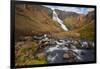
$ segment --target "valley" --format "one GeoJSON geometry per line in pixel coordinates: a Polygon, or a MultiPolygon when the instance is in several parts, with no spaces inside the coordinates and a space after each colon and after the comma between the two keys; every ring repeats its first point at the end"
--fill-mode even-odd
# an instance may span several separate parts
{"type": "Polygon", "coordinates": [[[48,6],[37,5],[21,4],[17,4],[15,10],[15,58],[16,66],[25,65],[30,65],[45,64],[60,63],[85,62],[90,61],[94,61],[95,45],[95,20],[94,15],[95,17],[94,11],[90,11],[86,14],[80,14],[76,12],[70,11],[66,11],[55,8],[47,7],[48,6]]]}

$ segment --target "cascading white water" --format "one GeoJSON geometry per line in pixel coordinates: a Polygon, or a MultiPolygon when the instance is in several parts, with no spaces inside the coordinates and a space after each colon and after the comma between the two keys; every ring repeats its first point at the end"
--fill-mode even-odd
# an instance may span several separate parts
{"type": "Polygon", "coordinates": [[[52,8],[53,12],[53,17],[52,17],[54,21],[57,21],[61,26],[63,30],[68,31],[68,29],[64,24],[62,20],[60,19],[55,11],[56,10],[52,8]]]}

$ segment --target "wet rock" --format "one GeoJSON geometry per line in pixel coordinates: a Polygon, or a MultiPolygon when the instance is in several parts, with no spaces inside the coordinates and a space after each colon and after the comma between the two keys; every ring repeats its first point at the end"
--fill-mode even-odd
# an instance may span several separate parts
{"type": "Polygon", "coordinates": [[[79,42],[76,40],[74,40],[73,43],[75,45],[79,45],[79,42]]]}
{"type": "Polygon", "coordinates": [[[75,46],[71,44],[70,47],[72,49],[77,49],[76,46],[75,46]]]}
{"type": "Polygon", "coordinates": [[[81,43],[82,47],[88,48],[88,42],[84,41],[82,42],[81,43]]]}
{"type": "Polygon", "coordinates": [[[28,41],[32,41],[32,37],[31,36],[27,36],[23,38],[25,39],[23,40],[28,41]]]}
{"type": "Polygon", "coordinates": [[[67,59],[71,58],[70,57],[68,53],[64,53],[63,58],[67,59]]]}
{"type": "Polygon", "coordinates": [[[55,45],[56,45],[55,39],[49,39],[49,45],[52,45],[50,46],[55,45]]]}
{"type": "Polygon", "coordinates": [[[70,51],[65,52],[63,56],[63,57],[67,62],[71,62],[75,61],[75,57],[77,56],[75,56],[73,51],[69,50],[70,51]]]}
{"type": "Polygon", "coordinates": [[[33,36],[33,39],[36,40],[40,40],[44,37],[40,36],[33,36]]]}
{"type": "Polygon", "coordinates": [[[26,42],[22,41],[21,42],[17,42],[16,41],[15,46],[21,46],[26,42]]]}
{"type": "Polygon", "coordinates": [[[41,60],[45,60],[46,58],[46,53],[44,52],[40,52],[42,53],[37,53],[36,56],[37,59],[41,60]]]}
{"type": "Polygon", "coordinates": [[[95,43],[93,41],[89,41],[88,44],[89,44],[89,48],[95,48],[95,43]]]}

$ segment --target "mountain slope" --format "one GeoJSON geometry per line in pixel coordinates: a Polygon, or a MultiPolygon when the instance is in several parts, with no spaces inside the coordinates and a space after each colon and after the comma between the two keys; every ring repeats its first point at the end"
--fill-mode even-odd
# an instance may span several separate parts
{"type": "Polygon", "coordinates": [[[59,18],[62,20],[63,20],[68,17],[68,18],[71,17],[78,17],[80,15],[74,12],[63,11],[61,10],[55,9],[56,13],[57,13],[59,18]]]}
{"type": "Polygon", "coordinates": [[[94,40],[94,33],[95,35],[94,31],[95,33],[94,25],[94,21],[91,21],[93,22],[89,23],[86,25],[77,30],[76,31],[76,32],[80,33],[80,37],[81,39],[94,40]]]}
{"type": "Polygon", "coordinates": [[[47,14],[50,12],[50,9],[39,5],[30,5],[26,4],[28,5],[22,4],[24,5],[17,4],[19,5],[16,5],[15,20],[15,26],[16,36],[17,38],[21,36],[27,35],[31,35],[35,33],[39,33],[44,32],[42,33],[50,32],[54,33],[56,32],[60,32],[63,30],[61,28],[56,25],[54,21],[53,21],[49,15],[51,14],[47,14]]]}
{"type": "Polygon", "coordinates": [[[54,37],[58,37],[62,38],[63,36],[63,38],[70,37],[76,37],[76,36],[78,37],[91,39],[92,40],[94,36],[93,37],[94,31],[93,32],[94,28],[94,11],[89,12],[87,15],[75,13],[73,12],[69,12],[63,11],[56,9],[55,10],[58,15],[59,18],[64,21],[64,24],[68,27],[69,31],[68,32],[64,32],[64,31],[59,24],[59,23],[56,22],[52,20],[52,12],[53,12],[50,8],[43,6],[39,5],[35,5],[17,4],[15,10],[16,10],[15,15],[16,19],[15,17],[15,34],[16,32],[15,36],[16,36],[15,38],[17,39],[23,36],[23,37],[27,35],[29,35],[27,36],[36,34],[40,33],[38,34],[43,33],[49,33],[53,34],[54,37]]]}
{"type": "Polygon", "coordinates": [[[62,10],[55,9],[55,10],[57,13],[59,18],[64,21],[64,24],[69,28],[67,29],[71,30],[82,27],[84,24],[86,20],[85,18],[86,18],[84,14],[79,14],[75,12],[71,12],[70,10],[70,12],[66,11],[62,11],[62,10]]]}

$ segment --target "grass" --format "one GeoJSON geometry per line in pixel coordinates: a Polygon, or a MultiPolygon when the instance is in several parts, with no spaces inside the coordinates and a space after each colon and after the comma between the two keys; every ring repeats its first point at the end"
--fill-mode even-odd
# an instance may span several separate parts
{"type": "Polygon", "coordinates": [[[95,32],[94,28],[95,30],[94,25],[94,21],[89,22],[91,23],[87,23],[83,26],[79,28],[77,28],[67,32],[63,32],[55,33],[52,35],[57,38],[63,38],[61,39],[65,38],[69,37],[68,38],[72,37],[75,38],[73,37],[77,38],[89,40],[94,40],[94,35],[95,37],[94,33],[95,35],[94,31],[95,32]]]}
{"type": "Polygon", "coordinates": [[[38,46],[36,42],[29,42],[31,43],[27,43],[21,46],[22,47],[16,46],[15,51],[16,49],[15,54],[16,52],[15,59],[16,66],[19,65],[28,65],[41,64],[45,64],[47,62],[43,59],[44,60],[39,60],[34,58],[34,53],[36,49],[37,47],[38,49],[38,46]]]}
{"type": "Polygon", "coordinates": [[[69,32],[64,32],[54,33],[53,36],[55,38],[61,39],[68,38],[72,38],[70,37],[75,38],[81,37],[80,36],[80,34],[76,32],[72,31],[67,31],[69,32]]]}
{"type": "Polygon", "coordinates": [[[87,25],[79,31],[82,39],[94,40],[94,33],[95,35],[94,30],[94,23],[90,23],[87,25]]]}
{"type": "Polygon", "coordinates": [[[32,65],[35,64],[33,65],[38,64],[46,64],[47,62],[43,60],[35,60],[37,59],[26,62],[30,65],[32,65]]]}
{"type": "Polygon", "coordinates": [[[64,19],[64,23],[70,30],[74,29],[76,24],[77,24],[77,18],[73,17],[68,17],[64,19]]]}
{"type": "Polygon", "coordinates": [[[57,23],[56,23],[52,20],[50,16],[48,16],[48,13],[43,9],[38,7],[41,7],[39,6],[33,6],[31,7],[31,5],[27,5],[30,6],[30,8],[27,7],[27,9],[22,7],[21,5],[16,5],[17,7],[15,9],[16,13],[15,14],[15,19],[16,17],[15,22],[15,31],[16,35],[15,33],[16,38],[15,36],[16,40],[18,40],[18,38],[21,39],[18,37],[29,35],[27,36],[31,35],[30,36],[36,32],[40,33],[41,32],[45,32],[43,33],[48,32],[57,32],[62,31],[60,27],[57,26],[57,23]]]}
{"type": "MultiPolygon", "coordinates": [[[[70,33],[68,34],[73,33],[78,33],[79,34],[81,39],[92,40],[94,40],[94,35],[95,37],[94,33],[95,35],[94,31],[95,33],[94,28],[94,20],[90,20],[92,21],[88,23],[87,22],[83,24],[81,23],[82,21],[79,23],[77,18],[73,17],[69,17],[64,19],[64,24],[70,29],[70,33]],[[78,27],[79,24],[80,27],[78,27]]],[[[69,34],[69,36],[70,36],[70,35],[69,34]]]]}
{"type": "Polygon", "coordinates": [[[75,32],[80,33],[80,38],[83,39],[90,40],[94,40],[94,36],[95,32],[94,34],[95,30],[94,25],[94,21],[90,21],[92,22],[88,23],[82,27],[78,29],[72,30],[75,32]]]}

